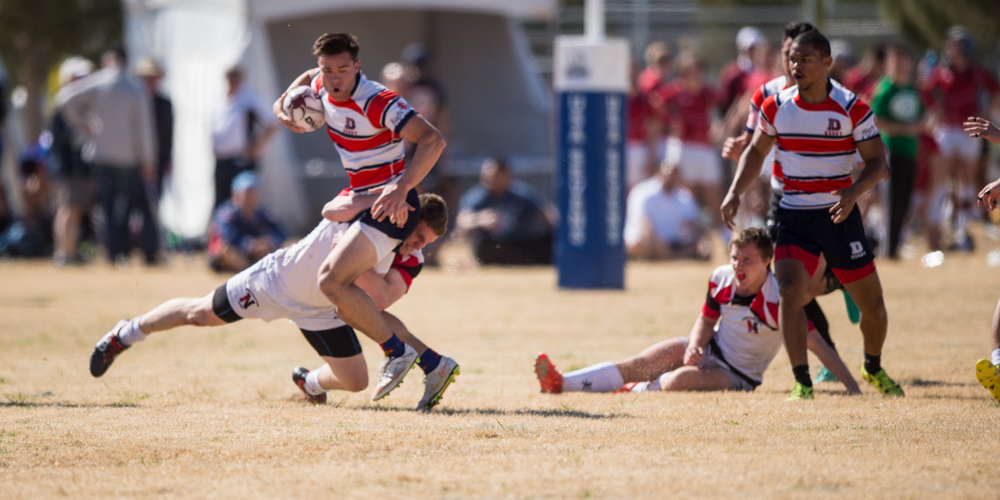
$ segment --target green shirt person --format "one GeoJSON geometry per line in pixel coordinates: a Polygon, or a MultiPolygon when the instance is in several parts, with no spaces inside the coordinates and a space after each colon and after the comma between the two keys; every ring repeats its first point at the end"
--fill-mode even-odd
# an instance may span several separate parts
{"type": "Polygon", "coordinates": [[[888,151],[889,181],[889,216],[887,254],[892,259],[897,258],[900,235],[909,207],[917,170],[918,136],[923,126],[924,109],[920,96],[911,83],[914,66],[913,58],[907,48],[895,45],[888,47],[886,55],[886,75],[878,84],[873,94],[872,108],[888,151]]]}

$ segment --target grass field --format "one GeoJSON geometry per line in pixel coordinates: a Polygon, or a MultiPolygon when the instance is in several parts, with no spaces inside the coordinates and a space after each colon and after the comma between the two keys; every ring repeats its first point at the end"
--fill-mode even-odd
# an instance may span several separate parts
{"type": "MultiPolygon", "coordinates": [[[[134,316],[173,296],[202,296],[224,281],[197,262],[178,259],[165,269],[90,267],[57,269],[46,263],[0,262],[0,498],[70,497],[265,498],[437,497],[454,498],[564,497],[587,498],[739,497],[744,498],[832,497],[949,498],[996,496],[1000,488],[995,461],[1000,444],[1000,409],[974,379],[973,363],[989,354],[989,321],[1000,291],[995,270],[986,265],[985,249],[971,255],[949,255],[943,266],[926,270],[917,260],[879,263],[891,322],[883,364],[907,392],[904,399],[884,399],[863,382],[861,397],[846,397],[838,384],[823,384],[813,402],[784,402],[793,382],[785,353],[779,354],[756,393],[540,395],[532,370],[533,355],[545,349],[563,371],[627,356],[660,339],[688,334],[702,301],[712,264],[630,264],[625,292],[558,292],[553,269],[426,270],[415,282],[412,293],[392,308],[421,338],[461,363],[462,374],[430,415],[412,411],[423,390],[418,369],[389,397],[375,405],[363,394],[331,394],[330,405],[309,407],[289,379],[294,366],[316,367],[319,358],[290,323],[245,321],[215,329],[186,328],[153,336],[122,355],[101,380],[88,375],[88,357],[95,342],[120,318],[134,316]]],[[[822,298],[838,347],[856,376],[862,358],[860,333],[847,319],[840,294],[822,298]]],[[[373,373],[381,355],[374,343],[361,339],[373,373]]],[[[997,244],[980,237],[981,247],[997,244]]]]}

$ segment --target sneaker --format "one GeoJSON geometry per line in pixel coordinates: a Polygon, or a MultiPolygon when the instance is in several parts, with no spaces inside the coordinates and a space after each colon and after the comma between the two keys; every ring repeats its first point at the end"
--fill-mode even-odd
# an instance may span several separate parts
{"type": "Polygon", "coordinates": [[[396,358],[386,357],[379,366],[377,372],[378,382],[371,397],[372,401],[376,401],[383,398],[399,385],[405,376],[415,364],[418,355],[414,348],[404,343],[404,353],[396,358]]]}
{"type": "Polygon", "coordinates": [[[992,364],[988,359],[980,359],[975,366],[976,372],[976,377],[981,385],[991,393],[996,401],[1000,404],[1000,380],[998,380],[998,367],[992,364]]]}
{"type": "Polygon", "coordinates": [[[630,382],[625,384],[620,388],[613,392],[615,393],[639,393],[646,392],[651,384],[650,382],[647,381],[643,382],[630,382]]]}
{"type": "Polygon", "coordinates": [[[558,394],[562,392],[563,379],[562,375],[556,368],[544,352],[539,352],[535,362],[535,371],[541,388],[541,392],[546,393],[558,394]]]}
{"type": "Polygon", "coordinates": [[[127,325],[129,320],[123,319],[118,322],[112,330],[99,340],[92,353],[90,361],[90,371],[93,377],[101,377],[107,370],[119,354],[128,348],[121,344],[117,334],[123,326],[127,325]]]}
{"type": "Polygon", "coordinates": [[[326,404],[327,400],[327,392],[324,392],[318,395],[312,395],[308,393],[305,387],[306,379],[307,375],[311,372],[307,369],[302,367],[298,367],[293,371],[292,380],[296,385],[305,395],[306,401],[315,405],[319,405],[326,404]]]}
{"type": "Polygon", "coordinates": [[[873,375],[867,372],[862,363],[861,374],[863,379],[871,384],[881,393],[886,396],[895,396],[904,397],[904,392],[892,378],[888,376],[883,368],[873,375]]]}
{"type": "Polygon", "coordinates": [[[822,366],[818,374],[813,380],[814,384],[829,382],[839,382],[838,378],[824,366],[822,366]]]}
{"type": "Polygon", "coordinates": [[[460,367],[454,360],[446,356],[442,356],[438,365],[434,370],[429,373],[425,374],[424,381],[425,389],[423,397],[416,408],[418,410],[429,410],[438,404],[448,386],[455,381],[455,377],[460,374],[460,367]]]}
{"type": "Polygon", "coordinates": [[[814,399],[814,391],[812,387],[807,387],[797,382],[793,390],[786,398],[787,401],[799,400],[814,399]]]}

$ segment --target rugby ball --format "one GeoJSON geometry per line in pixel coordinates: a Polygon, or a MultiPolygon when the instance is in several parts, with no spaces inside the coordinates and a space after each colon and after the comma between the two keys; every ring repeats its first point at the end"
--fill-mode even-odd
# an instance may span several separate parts
{"type": "Polygon", "coordinates": [[[325,117],[323,105],[318,95],[308,86],[300,86],[293,89],[287,93],[283,101],[283,111],[297,126],[302,128],[308,132],[316,130],[325,125],[325,117]]]}

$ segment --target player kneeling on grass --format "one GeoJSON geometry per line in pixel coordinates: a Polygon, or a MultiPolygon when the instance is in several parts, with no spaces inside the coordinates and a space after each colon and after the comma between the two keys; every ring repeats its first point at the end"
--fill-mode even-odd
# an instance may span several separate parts
{"type": "MultiPolygon", "coordinates": [[[[326,363],[314,372],[300,367],[293,372],[293,380],[311,403],[325,403],[327,390],[362,391],[368,386],[368,374],[361,348],[353,329],[338,316],[337,309],[319,288],[320,271],[327,257],[347,229],[347,224],[323,219],[310,234],[295,244],[269,254],[249,268],[229,279],[227,283],[202,298],[179,298],[168,301],[141,316],[120,322],[98,342],[91,356],[90,370],[93,376],[100,377],[105,373],[118,354],[150,334],[186,325],[203,326],[219,326],[246,318],[256,318],[268,321],[285,318],[295,323],[326,363]]],[[[422,266],[421,248],[446,232],[447,211],[444,201],[438,195],[420,195],[420,219],[413,233],[402,242],[396,251],[359,276],[355,283],[373,298],[376,306],[383,309],[402,297],[422,266]]],[[[383,311],[383,318],[392,325],[408,345],[421,347],[421,359],[417,362],[425,372],[425,393],[417,409],[432,408],[460,370],[454,360],[439,355],[411,335],[397,318],[383,311]]],[[[411,359],[403,372],[391,376],[384,371],[385,361],[379,368],[379,379],[372,400],[378,400],[395,388],[413,364],[411,359]]]]}
{"type": "MultiPolygon", "coordinates": [[[[624,389],[640,392],[646,390],[678,391],[683,390],[711,391],[724,390],[752,391],[761,383],[764,372],[782,345],[782,336],[778,329],[778,284],[770,269],[773,252],[773,242],[765,229],[753,228],[742,230],[733,236],[730,247],[731,264],[714,269],[711,276],[706,301],[689,337],[671,339],[652,346],[638,355],[616,363],[606,362],[565,374],[559,373],[544,352],[537,357],[535,368],[542,392],[556,393],[577,391],[608,392],[624,389]]],[[[809,328],[808,347],[844,384],[849,394],[860,394],[860,389],[847,368],[834,350],[822,339],[814,328],[809,328]]]]}
{"type": "MultiPolygon", "coordinates": [[[[1000,404],[1000,360],[1000,302],[997,303],[992,322],[992,349],[991,360],[983,359],[979,360],[975,366],[976,376],[981,385],[990,392],[996,401],[1000,404]]],[[[975,138],[982,138],[995,143],[1000,143],[1000,129],[996,125],[981,117],[969,117],[963,125],[966,133],[975,138]]],[[[1000,197],[1000,178],[982,188],[978,196],[978,205],[988,211],[996,210],[1000,197]]]]}

